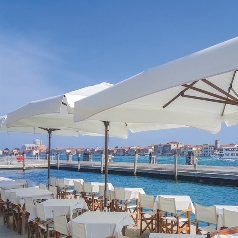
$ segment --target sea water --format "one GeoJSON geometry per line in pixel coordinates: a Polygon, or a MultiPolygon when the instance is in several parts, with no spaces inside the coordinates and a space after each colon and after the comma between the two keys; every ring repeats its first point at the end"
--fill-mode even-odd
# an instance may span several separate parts
{"type": "MultiPolygon", "coordinates": [[[[143,188],[146,194],[155,195],[189,195],[192,201],[198,203],[202,205],[234,205],[238,206],[238,188],[230,186],[217,186],[211,185],[204,183],[198,183],[179,181],[168,180],[162,179],[150,178],[139,176],[127,176],[112,174],[108,174],[108,182],[111,183],[115,187],[130,187],[134,188],[136,187],[143,188]]],[[[39,183],[47,184],[47,169],[31,169],[24,172],[19,170],[0,170],[0,177],[8,177],[14,179],[26,179],[30,185],[39,185],[39,183]]],[[[50,173],[51,177],[64,178],[77,178],[84,179],[85,182],[104,182],[104,176],[103,174],[88,172],[82,172],[62,170],[51,170],[50,173]]]]}

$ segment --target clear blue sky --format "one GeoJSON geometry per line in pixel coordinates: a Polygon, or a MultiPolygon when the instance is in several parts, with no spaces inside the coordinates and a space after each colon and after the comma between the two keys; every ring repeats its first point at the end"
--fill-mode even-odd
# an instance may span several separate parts
{"type": "MultiPolygon", "coordinates": [[[[140,72],[232,38],[238,36],[237,17],[238,1],[204,0],[179,0],[151,0],[85,1],[22,1],[0,1],[0,72],[1,94],[0,115],[3,115],[31,101],[65,93],[76,89],[106,81],[114,84],[140,72]]],[[[175,140],[185,143],[195,144],[208,143],[214,144],[214,139],[220,139],[222,143],[238,142],[238,126],[227,128],[224,124],[220,133],[214,135],[195,129],[178,129],[130,134],[128,140],[121,140],[110,137],[110,146],[133,145],[147,145],[175,140]]],[[[103,146],[104,142],[103,137],[78,136],[78,138],[68,137],[53,137],[53,147],[86,147],[103,146]]],[[[6,133],[0,133],[0,149],[18,147],[25,143],[31,143],[34,138],[38,136],[46,145],[48,137],[29,134],[6,133]]]]}

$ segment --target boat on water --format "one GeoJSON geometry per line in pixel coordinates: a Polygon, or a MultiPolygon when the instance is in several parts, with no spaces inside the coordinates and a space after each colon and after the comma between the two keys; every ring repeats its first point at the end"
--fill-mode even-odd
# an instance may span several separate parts
{"type": "Polygon", "coordinates": [[[216,151],[212,157],[224,159],[238,159],[238,145],[233,146],[235,147],[226,147],[220,148],[216,151]]]}

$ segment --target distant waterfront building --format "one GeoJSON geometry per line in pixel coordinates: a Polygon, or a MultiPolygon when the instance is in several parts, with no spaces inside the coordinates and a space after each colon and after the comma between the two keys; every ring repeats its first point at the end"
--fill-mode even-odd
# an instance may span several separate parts
{"type": "Polygon", "coordinates": [[[176,150],[179,155],[180,151],[180,147],[181,149],[184,145],[178,142],[169,142],[163,146],[163,155],[170,155],[174,154],[174,153],[176,150]]]}
{"type": "Polygon", "coordinates": [[[122,148],[118,148],[117,151],[117,155],[119,156],[123,156],[127,155],[128,147],[120,147],[122,148]]]}
{"type": "Polygon", "coordinates": [[[33,140],[33,144],[26,144],[22,145],[22,151],[31,151],[35,150],[44,151],[46,150],[46,146],[42,144],[42,141],[37,138],[36,138],[34,142],[33,140]]]}
{"type": "Polygon", "coordinates": [[[4,154],[3,153],[1,149],[0,151],[0,155],[4,154]]]}
{"type": "Polygon", "coordinates": [[[130,156],[134,156],[136,154],[137,148],[136,146],[132,146],[128,148],[127,155],[130,156]]]}
{"type": "Polygon", "coordinates": [[[154,153],[156,156],[160,156],[163,155],[163,148],[164,144],[156,144],[158,145],[154,145],[154,153]]]}
{"type": "Polygon", "coordinates": [[[218,150],[220,147],[220,140],[215,140],[215,150],[218,150]]]}
{"type": "Polygon", "coordinates": [[[209,145],[207,144],[203,144],[202,149],[202,155],[205,156],[209,156],[213,155],[214,151],[214,146],[209,145]]]}

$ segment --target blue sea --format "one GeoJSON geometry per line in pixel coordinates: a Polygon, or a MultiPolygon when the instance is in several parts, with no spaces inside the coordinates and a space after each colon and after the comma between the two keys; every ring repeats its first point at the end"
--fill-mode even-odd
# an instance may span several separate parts
{"type": "MultiPolygon", "coordinates": [[[[238,206],[238,188],[229,186],[216,186],[200,183],[196,183],[180,181],[167,180],[152,178],[137,176],[125,176],[121,175],[109,174],[108,178],[108,182],[112,183],[114,187],[142,187],[146,193],[146,194],[150,194],[155,196],[160,194],[177,195],[189,195],[193,201],[203,205],[212,205],[216,204],[225,205],[234,205],[238,206]]],[[[0,176],[7,177],[14,179],[25,179],[32,185],[39,185],[39,183],[47,184],[47,169],[31,169],[24,172],[19,170],[0,170],[0,176]]],[[[104,182],[104,176],[103,174],[88,172],[81,172],[62,170],[51,170],[51,176],[59,178],[80,178],[87,182],[104,182]]]]}

